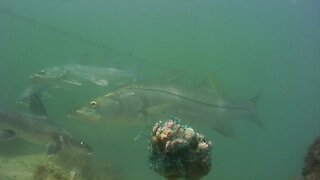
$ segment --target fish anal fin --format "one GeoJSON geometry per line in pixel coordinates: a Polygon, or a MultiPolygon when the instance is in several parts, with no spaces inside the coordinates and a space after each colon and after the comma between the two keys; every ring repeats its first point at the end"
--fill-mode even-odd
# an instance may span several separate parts
{"type": "Polygon", "coordinates": [[[62,150],[63,149],[59,146],[54,144],[48,144],[47,147],[47,152],[46,153],[48,156],[56,154],[62,150]]]}
{"type": "Polygon", "coordinates": [[[16,138],[16,135],[14,131],[5,129],[1,129],[3,130],[0,130],[0,141],[6,141],[16,138]]]}

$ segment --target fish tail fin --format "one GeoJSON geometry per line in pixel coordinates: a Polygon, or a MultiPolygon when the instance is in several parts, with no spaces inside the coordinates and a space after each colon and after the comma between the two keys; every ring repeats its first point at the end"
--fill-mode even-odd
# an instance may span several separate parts
{"type": "Polygon", "coordinates": [[[32,113],[34,113],[36,115],[46,117],[48,116],[46,110],[38,93],[36,92],[34,92],[34,93],[30,95],[30,103],[29,107],[32,113]]]}
{"type": "Polygon", "coordinates": [[[250,99],[250,101],[253,105],[253,109],[254,111],[250,119],[250,121],[257,125],[258,126],[266,132],[267,132],[266,128],[265,128],[260,119],[258,115],[257,106],[258,103],[262,93],[262,91],[257,94],[257,95],[250,99]]]}

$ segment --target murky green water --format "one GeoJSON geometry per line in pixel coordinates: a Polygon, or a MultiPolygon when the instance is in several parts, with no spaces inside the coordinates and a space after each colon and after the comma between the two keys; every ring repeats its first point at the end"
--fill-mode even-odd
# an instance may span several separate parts
{"type": "MultiPolygon", "coordinates": [[[[221,91],[235,99],[248,99],[262,91],[258,107],[259,117],[269,133],[264,132],[246,119],[235,121],[233,125],[236,137],[226,138],[207,127],[201,127],[201,121],[198,125],[200,131],[213,141],[213,150],[212,171],[203,179],[257,179],[274,180],[292,179],[300,174],[307,148],[320,133],[320,2],[316,0],[250,1],[191,1],[159,0],[137,1],[75,1],[71,0],[41,1],[34,0],[24,1],[8,1],[0,1],[0,106],[15,109],[21,108],[16,104],[17,98],[29,84],[29,75],[43,68],[83,61],[91,65],[110,67],[115,66],[136,73],[140,79],[151,78],[177,71],[184,72],[185,83],[195,83],[213,74],[221,91]]],[[[93,97],[102,95],[107,92],[102,88],[87,87],[72,91],[58,90],[51,90],[52,98],[44,100],[49,116],[62,126],[79,136],[86,138],[95,151],[95,158],[102,162],[113,164],[121,169],[127,179],[163,179],[148,167],[147,139],[143,137],[137,141],[133,141],[142,127],[99,125],[67,118],[66,113],[76,106],[83,104],[93,97]]],[[[21,147],[26,148],[26,153],[32,153],[35,148],[31,143],[19,142],[5,143],[19,155],[23,154],[21,147]]]]}

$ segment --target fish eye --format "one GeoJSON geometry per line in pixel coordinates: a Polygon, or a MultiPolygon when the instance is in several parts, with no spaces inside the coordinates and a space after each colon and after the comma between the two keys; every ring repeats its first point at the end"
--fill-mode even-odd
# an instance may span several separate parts
{"type": "Polygon", "coordinates": [[[81,140],[80,145],[81,147],[85,147],[86,146],[84,142],[82,141],[81,140]]]}
{"type": "Polygon", "coordinates": [[[96,101],[91,101],[90,103],[91,107],[94,107],[92,108],[96,107],[97,103],[96,101]]]}

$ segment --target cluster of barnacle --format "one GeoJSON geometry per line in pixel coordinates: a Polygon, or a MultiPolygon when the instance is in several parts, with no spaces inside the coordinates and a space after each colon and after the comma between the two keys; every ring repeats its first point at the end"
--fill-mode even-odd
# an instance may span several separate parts
{"type": "Polygon", "coordinates": [[[320,179],[320,137],[318,137],[315,141],[309,148],[307,155],[305,159],[305,164],[303,169],[302,174],[306,180],[315,180],[320,179]]]}
{"type": "Polygon", "coordinates": [[[150,152],[150,162],[151,168],[169,179],[183,178],[188,179],[197,179],[208,174],[211,168],[211,153],[212,145],[211,141],[207,141],[205,137],[201,134],[196,132],[190,127],[184,126],[180,124],[180,120],[176,118],[171,118],[164,123],[160,121],[155,124],[152,130],[149,146],[150,152]]]}

